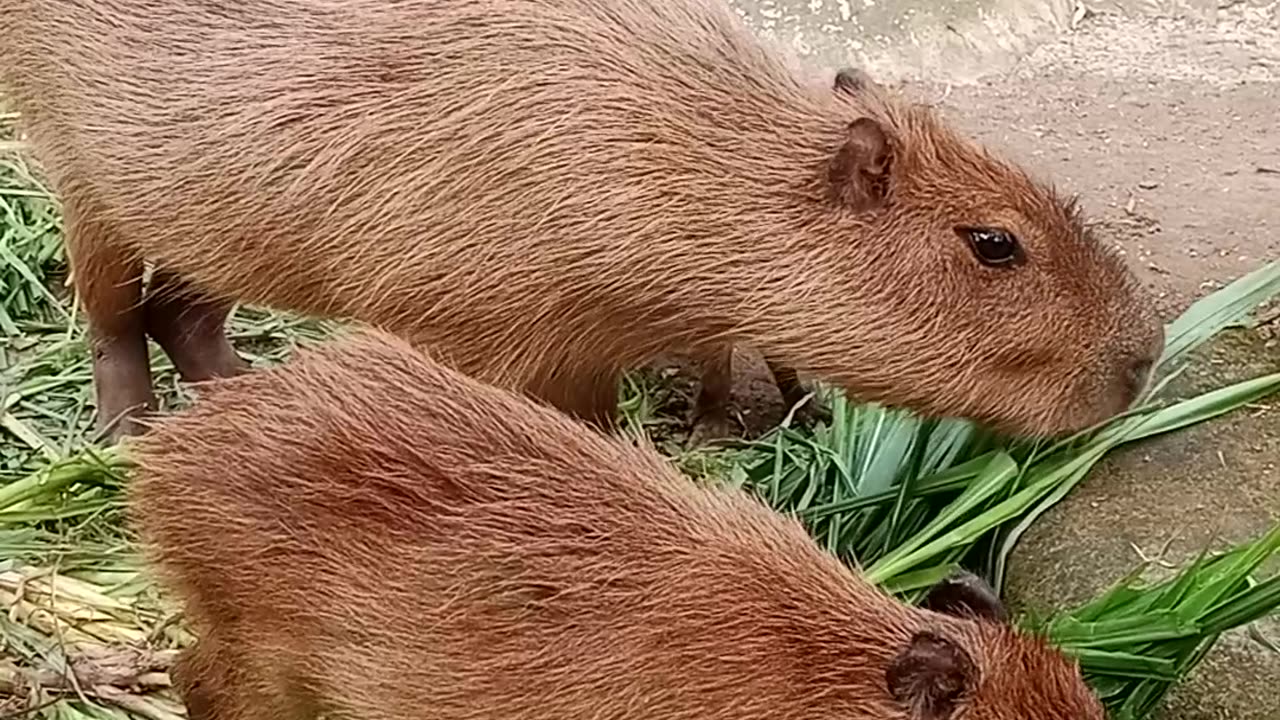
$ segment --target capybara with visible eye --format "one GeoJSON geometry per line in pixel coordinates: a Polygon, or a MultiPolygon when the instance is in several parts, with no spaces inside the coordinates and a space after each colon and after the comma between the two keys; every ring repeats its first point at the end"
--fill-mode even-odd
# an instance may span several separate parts
{"type": "Polygon", "coordinates": [[[233,301],[363,322],[394,332],[475,378],[522,390],[606,428],[614,421],[618,373],[667,352],[711,355],[733,342],[757,347],[778,366],[811,372],[864,400],[908,407],[924,414],[969,417],[1013,434],[1050,435],[1082,429],[1128,407],[1164,342],[1153,304],[1121,260],[1088,235],[1074,207],[1015,166],[961,136],[938,116],[851,71],[824,82],[809,81],[743,24],[724,0],[244,0],[231,4],[187,0],[0,0],[0,72],[35,152],[62,200],[74,282],[92,330],[99,422],[126,434],[153,400],[145,337],[155,338],[189,381],[231,375],[243,367],[222,329],[233,301]],[[141,284],[144,259],[157,269],[144,299],[141,284]]]}
{"type": "Polygon", "coordinates": [[[126,444],[139,469],[130,489],[130,515],[162,580],[180,597],[199,640],[173,670],[192,720],[310,720],[321,717],[373,720],[563,720],[570,717],[672,720],[1102,720],[1103,712],[1073,663],[1041,641],[1010,628],[994,592],[969,575],[936,586],[922,610],[898,602],[861,579],[815,543],[797,520],[775,513],[741,489],[703,487],[681,476],[656,451],[604,435],[528,397],[476,381],[429,359],[394,335],[367,333],[345,338],[277,367],[211,384],[194,406],[126,444]]]}

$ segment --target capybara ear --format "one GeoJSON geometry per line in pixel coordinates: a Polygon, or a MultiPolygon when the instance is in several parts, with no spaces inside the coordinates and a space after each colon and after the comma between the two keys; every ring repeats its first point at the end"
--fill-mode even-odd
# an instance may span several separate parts
{"type": "Polygon", "coordinates": [[[875,83],[866,72],[852,67],[845,67],[837,71],[834,81],[834,87],[836,91],[848,94],[854,95],[875,87],[875,83]]]}
{"type": "Polygon", "coordinates": [[[884,204],[888,191],[888,179],[892,150],[889,138],[880,123],[870,118],[864,117],[853,121],[847,126],[844,140],[831,162],[828,175],[832,195],[837,201],[858,212],[870,211],[884,204]]]}
{"type": "Polygon", "coordinates": [[[921,603],[921,607],[940,613],[958,617],[966,617],[1002,623],[1008,623],[1008,612],[995,589],[979,576],[967,571],[959,571],[949,576],[931,588],[921,603]]]}
{"type": "Polygon", "coordinates": [[[886,672],[886,683],[891,696],[907,710],[913,720],[947,720],[953,716],[962,697],[975,683],[977,670],[968,652],[950,639],[929,631],[921,631],[913,635],[908,645],[893,660],[886,672]]]}

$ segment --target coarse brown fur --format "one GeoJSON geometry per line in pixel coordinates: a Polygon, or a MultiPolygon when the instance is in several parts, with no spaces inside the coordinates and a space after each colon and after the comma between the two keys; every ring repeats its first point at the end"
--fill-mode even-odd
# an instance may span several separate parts
{"type": "Polygon", "coordinates": [[[193,720],[310,720],[323,712],[336,720],[560,720],[579,717],[657,720],[1102,720],[1102,711],[1072,663],[1042,642],[1010,629],[991,589],[959,577],[930,593],[929,611],[901,604],[869,585],[816,545],[797,521],[775,513],[740,489],[703,487],[681,476],[655,451],[600,434],[535,400],[473,380],[426,358],[401,339],[385,334],[360,334],[302,354],[288,364],[212,384],[194,406],[126,444],[140,468],[130,490],[130,515],[162,579],[178,594],[200,639],[174,671],[193,720]]]}
{"type": "Polygon", "coordinates": [[[970,417],[1019,434],[1056,434],[1086,427],[1128,407],[1162,344],[1162,331],[1151,304],[1121,260],[1087,235],[1074,208],[1019,169],[957,134],[934,113],[868,83],[806,83],[720,0],[242,0],[231,5],[194,0],[0,0],[0,73],[62,203],[76,286],[93,330],[100,422],[125,421],[153,403],[145,337],[154,337],[191,381],[232,374],[243,368],[221,328],[233,300],[366,322],[395,332],[477,378],[531,393],[606,427],[614,417],[617,373],[669,350],[716,356],[725,343],[752,344],[779,365],[811,372],[865,399],[906,406],[926,414],[970,417]],[[978,263],[961,228],[1002,227],[1020,238],[1026,261],[1005,268],[978,263]],[[141,281],[144,258],[161,270],[143,303],[141,281]]]}

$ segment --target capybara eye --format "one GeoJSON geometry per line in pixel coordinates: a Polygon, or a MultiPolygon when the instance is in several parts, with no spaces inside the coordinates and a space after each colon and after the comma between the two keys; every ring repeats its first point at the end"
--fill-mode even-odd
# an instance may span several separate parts
{"type": "Polygon", "coordinates": [[[1009,264],[1019,259],[1021,255],[1020,247],[1016,238],[1008,232],[1002,230],[989,228],[963,228],[959,231],[967,237],[971,247],[977,258],[983,263],[990,266],[996,266],[1009,264]]]}

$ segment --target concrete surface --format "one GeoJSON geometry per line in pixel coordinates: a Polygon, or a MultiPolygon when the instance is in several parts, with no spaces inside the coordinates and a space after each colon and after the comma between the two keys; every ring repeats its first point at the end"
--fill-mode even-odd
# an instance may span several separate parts
{"type": "MultiPolygon", "coordinates": [[[[1136,271],[1161,297],[1162,312],[1170,319],[1202,294],[1280,255],[1280,17],[1276,4],[1219,0],[782,0],[734,0],[753,27],[798,55],[826,66],[857,65],[935,104],[959,125],[1068,191],[1080,193],[1097,232],[1123,249],[1136,271]]],[[[1087,598],[1160,551],[1175,566],[1203,547],[1255,538],[1280,518],[1280,400],[1208,424],[1117,453],[1027,535],[1012,564],[1008,595],[1017,604],[1052,608],[1087,598]]],[[[1222,641],[1189,682],[1173,694],[1157,717],[1161,720],[1280,720],[1280,656],[1238,631],[1222,641]]],[[[1183,389],[1205,387],[1280,369],[1279,320],[1253,333],[1235,334],[1209,349],[1183,389]]],[[[1280,619],[1258,623],[1256,628],[1280,644],[1280,619]]]]}

